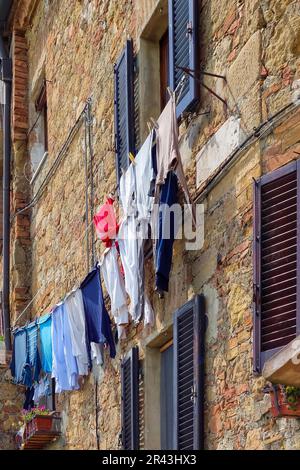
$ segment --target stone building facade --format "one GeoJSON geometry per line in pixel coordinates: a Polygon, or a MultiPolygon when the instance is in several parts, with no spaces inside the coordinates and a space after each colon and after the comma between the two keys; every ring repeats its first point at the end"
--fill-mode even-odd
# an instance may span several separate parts
{"type": "MultiPolygon", "coordinates": [[[[187,251],[183,240],[175,241],[169,293],[162,300],[154,291],[153,259],[146,260],[146,287],[155,315],[154,328],[129,325],[126,340],[117,343],[117,359],[105,361],[105,366],[90,374],[79,391],[57,395],[57,406],[62,412],[63,436],[52,448],[67,449],[97,449],[97,435],[99,449],[118,449],[121,426],[121,400],[120,361],[133,346],[138,346],[144,379],[143,447],[147,449],[158,448],[159,410],[156,404],[153,380],[160,386],[151,362],[164,343],[171,338],[174,312],[197,294],[204,294],[207,318],[205,363],[204,448],[209,449],[297,449],[300,445],[300,421],[295,418],[273,419],[270,412],[270,396],[265,391],[266,381],[253,370],[253,180],[298,158],[300,153],[300,110],[296,95],[300,78],[300,2],[296,0],[199,0],[197,13],[198,25],[198,63],[201,70],[224,76],[227,80],[203,75],[203,83],[225,100],[227,105],[201,85],[198,104],[180,120],[180,149],[189,189],[195,202],[204,204],[205,214],[204,246],[198,251],[187,251]]],[[[114,141],[114,67],[128,39],[132,37],[139,75],[138,124],[139,139],[142,143],[147,134],[147,118],[157,118],[157,95],[151,95],[158,71],[153,52],[168,23],[167,1],[155,0],[18,0],[13,6],[10,19],[11,47],[13,70],[12,125],[11,212],[15,214],[33,201],[29,208],[11,218],[11,322],[21,324],[27,320],[46,313],[85,277],[92,264],[92,245],[98,259],[103,249],[91,225],[88,231],[89,251],[87,256],[85,230],[97,208],[116,185],[116,173],[114,141]],[[36,104],[44,83],[47,96],[47,148],[43,147],[45,130],[36,104]],[[85,175],[86,142],[86,133],[91,130],[92,157],[85,175]],[[82,113],[88,99],[92,119],[88,127],[82,113]],[[18,317],[30,301],[30,306],[19,321],[18,317]],[[90,211],[86,214],[86,188],[90,211]],[[59,164],[53,169],[53,163],[58,156],[59,164]]]]}

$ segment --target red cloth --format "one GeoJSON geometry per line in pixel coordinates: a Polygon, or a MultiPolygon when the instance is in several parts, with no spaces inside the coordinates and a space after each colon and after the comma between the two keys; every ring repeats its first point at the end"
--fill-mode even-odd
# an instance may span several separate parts
{"type": "Polygon", "coordinates": [[[113,206],[114,200],[108,197],[106,203],[102,206],[97,214],[93,218],[94,223],[96,228],[96,231],[99,237],[103,242],[107,248],[112,247],[112,242],[116,237],[118,233],[119,229],[119,225],[117,222],[115,212],[113,206]]]}

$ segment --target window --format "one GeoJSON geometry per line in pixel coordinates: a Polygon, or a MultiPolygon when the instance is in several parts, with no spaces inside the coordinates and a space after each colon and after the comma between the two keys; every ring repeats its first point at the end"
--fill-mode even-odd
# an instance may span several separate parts
{"type": "Polygon", "coordinates": [[[134,347],[122,362],[121,367],[121,405],[122,427],[121,435],[122,443],[123,450],[137,450],[139,447],[139,369],[138,348],[134,347]]]}
{"type": "Polygon", "coordinates": [[[30,148],[31,161],[32,167],[32,171],[33,175],[35,174],[48,151],[48,128],[47,105],[47,95],[46,84],[45,79],[41,88],[33,105],[31,107],[31,118],[33,122],[33,127],[31,128],[29,144],[30,148]]]}
{"type": "Polygon", "coordinates": [[[203,431],[204,413],[204,347],[205,319],[204,300],[203,296],[197,296],[175,312],[173,326],[169,328],[152,341],[147,348],[145,358],[145,423],[146,431],[145,436],[147,449],[178,450],[198,450],[204,447],[203,431]]]}
{"type": "Polygon", "coordinates": [[[267,360],[296,337],[300,332],[300,319],[299,294],[300,284],[298,280],[300,231],[299,230],[299,207],[300,161],[285,166],[262,177],[259,181],[254,183],[254,291],[254,369],[258,374],[267,360]]]}
{"type": "Polygon", "coordinates": [[[128,41],[115,67],[115,139],[117,180],[119,181],[123,171],[127,170],[129,163],[129,152],[135,153],[139,148],[139,143],[144,141],[149,131],[147,124],[151,118],[157,119],[168,99],[167,86],[178,92],[177,113],[178,118],[186,111],[191,110],[198,98],[199,86],[193,78],[187,76],[185,82],[181,84],[184,72],[177,67],[185,67],[193,70],[197,69],[197,30],[198,0],[159,0],[155,9],[141,35],[139,43],[139,50],[134,58],[132,40],[128,41]]]}
{"type": "Polygon", "coordinates": [[[47,110],[47,99],[46,84],[44,83],[35,105],[36,111],[40,115],[41,119],[42,129],[43,130],[42,135],[41,143],[43,146],[44,153],[48,150],[48,131],[47,110]]]}
{"type": "Polygon", "coordinates": [[[162,37],[159,44],[160,50],[160,90],[161,108],[161,112],[167,103],[168,99],[168,94],[167,89],[169,82],[169,31],[167,30],[162,37]]]}

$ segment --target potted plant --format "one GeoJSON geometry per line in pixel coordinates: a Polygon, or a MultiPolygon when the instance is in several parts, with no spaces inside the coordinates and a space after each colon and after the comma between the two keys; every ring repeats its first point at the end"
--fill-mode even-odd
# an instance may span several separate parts
{"type": "Polygon", "coordinates": [[[280,416],[289,417],[300,417],[300,388],[292,386],[275,385],[270,389],[272,408],[271,406],[271,411],[274,417],[282,417],[280,416]]]}
{"type": "Polygon", "coordinates": [[[38,406],[40,407],[35,407],[30,410],[23,410],[22,412],[23,418],[26,424],[26,427],[30,434],[34,431],[47,431],[51,430],[52,426],[52,412],[43,406],[38,406]]]}

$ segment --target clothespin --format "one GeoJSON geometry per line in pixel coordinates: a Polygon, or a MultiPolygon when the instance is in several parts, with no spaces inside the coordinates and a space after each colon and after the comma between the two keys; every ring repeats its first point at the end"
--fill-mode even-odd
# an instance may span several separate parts
{"type": "Polygon", "coordinates": [[[147,125],[149,132],[150,134],[152,131],[152,127],[150,122],[148,120],[147,125]]]}
{"type": "Polygon", "coordinates": [[[155,121],[153,117],[150,117],[150,120],[153,125],[155,129],[158,129],[158,125],[156,121],[155,121]]]}
{"type": "Polygon", "coordinates": [[[133,165],[137,164],[135,162],[135,158],[133,154],[131,153],[133,152],[129,152],[129,158],[133,164],[133,165]]]}
{"type": "Polygon", "coordinates": [[[168,88],[167,86],[167,90],[171,99],[175,98],[174,97],[174,93],[169,86],[168,88]]]}
{"type": "Polygon", "coordinates": [[[115,188],[113,191],[109,193],[108,198],[113,200],[114,202],[115,198],[115,191],[116,193],[115,188]]]}
{"type": "Polygon", "coordinates": [[[107,253],[110,251],[111,247],[107,248],[106,248],[103,253],[100,260],[99,259],[98,265],[100,268],[102,264],[107,253]]]}

